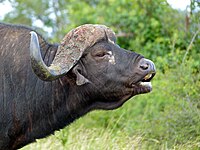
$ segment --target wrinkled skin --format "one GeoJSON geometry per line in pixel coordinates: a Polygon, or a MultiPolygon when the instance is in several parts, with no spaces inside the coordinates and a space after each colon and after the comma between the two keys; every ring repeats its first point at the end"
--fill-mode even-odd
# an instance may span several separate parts
{"type": "Polygon", "coordinates": [[[78,65],[82,66],[84,76],[90,81],[92,86],[96,87],[98,91],[93,95],[96,97],[94,101],[95,108],[106,109],[114,109],[120,106],[127,100],[134,95],[148,92],[152,89],[138,87],[136,86],[133,88],[129,83],[135,83],[143,77],[145,73],[140,71],[138,67],[138,63],[141,58],[143,58],[141,55],[122,49],[115,44],[111,43],[108,41],[103,41],[98,43],[91,48],[86,56],[80,60],[82,62],[78,65]],[[109,52],[111,52],[114,57],[115,61],[114,63],[109,62],[110,56],[109,52]]]}
{"type": "MultiPolygon", "coordinates": [[[[5,38],[0,38],[0,126],[0,150],[15,149],[20,148],[27,144],[32,142],[36,139],[45,137],[50,134],[54,133],[54,131],[63,128],[78,118],[84,115],[91,110],[100,109],[114,109],[119,107],[131,97],[138,94],[147,93],[151,91],[151,86],[142,86],[139,81],[142,81],[147,74],[153,74],[147,80],[149,82],[155,73],[155,67],[152,62],[144,60],[142,56],[133,52],[127,51],[121,48],[117,45],[107,40],[100,41],[86,50],[81,58],[75,66],[64,76],[50,82],[40,80],[34,73],[31,67],[29,53],[30,34],[31,29],[19,26],[13,26],[0,23],[0,36],[5,38]],[[149,63],[147,67],[143,64],[149,63]]],[[[41,52],[45,62],[48,66],[52,62],[58,47],[58,44],[48,44],[39,34],[39,40],[41,48],[41,52]]]]}

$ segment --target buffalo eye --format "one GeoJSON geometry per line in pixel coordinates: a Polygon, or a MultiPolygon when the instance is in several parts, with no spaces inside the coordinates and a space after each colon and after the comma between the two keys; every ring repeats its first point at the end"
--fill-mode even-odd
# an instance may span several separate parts
{"type": "Polygon", "coordinates": [[[107,55],[111,55],[107,52],[105,51],[99,51],[95,53],[94,56],[97,57],[103,57],[107,55]]]}
{"type": "Polygon", "coordinates": [[[102,43],[97,43],[93,48],[92,53],[91,53],[93,57],[99,58],[103,58],[107,56],[109,56],[113,53],[112,52],[111,53],[112,49],[110,45],[108,43],[104,42],[102,43]]]}

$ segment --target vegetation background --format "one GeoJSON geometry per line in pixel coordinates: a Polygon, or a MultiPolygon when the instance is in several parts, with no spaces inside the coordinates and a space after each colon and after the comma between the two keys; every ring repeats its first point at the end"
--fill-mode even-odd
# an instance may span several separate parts
{"type": "Polygon", "coordinates": [[[90,23],[107,25],[115,31],[118,38],[118,43],[121,47],[135,51],[154,61],[157,68],[157,74],[153,81],[153,89],[152,93],[132,98],[121,108],[111,111],[95,111],[90,113],[69,126],[57,132],[53,135],[22,148],[22,150],[28,150],[32,149],[43,150],[65,149],[76,150],[122,150],[136,149],[145,150],[166,150],[170,149],[179,150],[196,150],[200,149],[200,0],[191,0],[191,4],[183,11],[172,9],[166,0],[66,0],[0,0],[2,3],[9,1],[13,7],[12,11],[6,14],[0,21],[10,23],[22,24],[30,26],[36,29],[53,42],[59,42],[68,31],[82,24],[90,23]]]}

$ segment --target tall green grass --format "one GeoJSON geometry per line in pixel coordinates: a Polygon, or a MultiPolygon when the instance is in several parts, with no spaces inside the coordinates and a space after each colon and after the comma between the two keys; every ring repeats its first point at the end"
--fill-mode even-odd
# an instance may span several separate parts
{"type": "Polygon", "coordinates": [[[81,118],[69,126],[44,139],[38,140],[34,143],[22,148],[22,150],[30,150],[34,149],[41,150],[55,150],[53,149],[61,150],[65,149],[74,150],[128,150],[132,149],[141,150],[166,150],[170,149],[177,150],[196,150],[200,149],[200,71],[198,65],[198,61],[191,58],[189,58],[183,63],[173,58],[182,54],[176,54],[176,56],[171,55],[173,62],[168,62],[163,59],[158,58],[155,62],[160,63],[157,66],[161,65],[166,66],[164,70],[158,68],[157,74],[152,82],[153,86],[153,90],[151,93],[137,96],[128,101],[124,106],[116,110],[110,111],[94,111],[81,118]]]}

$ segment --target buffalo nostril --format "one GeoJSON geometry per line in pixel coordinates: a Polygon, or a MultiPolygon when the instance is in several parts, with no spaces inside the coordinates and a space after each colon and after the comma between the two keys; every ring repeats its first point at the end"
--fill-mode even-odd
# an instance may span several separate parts
{"type": "Polygon", "coordinates": [[[150,60],[143,58],[139,61],[138,66],[138,67],[141,71],[145,71],[146,73],[146,71],[150,72],[155,73],[156,71],[154,63],[150,60]]]}
{"type": "Polygon", "coordinates": [[[144,70],[147,70],[149,68],[149,64],[147,63],[142,63],[144,64],[140,64],[140,68],[144,70]]]}

